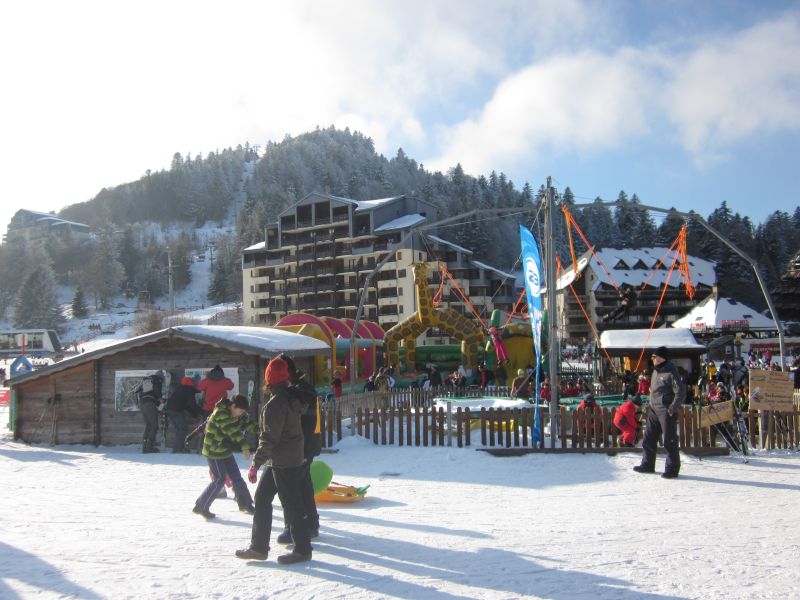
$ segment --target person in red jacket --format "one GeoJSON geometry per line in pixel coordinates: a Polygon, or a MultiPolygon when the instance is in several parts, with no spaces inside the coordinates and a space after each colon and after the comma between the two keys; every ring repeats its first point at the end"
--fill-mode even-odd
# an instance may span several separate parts
{"type": "Polygon", "coordinates": [[[205,378],[201,380],[197,386],[197,390],[204,393],[204,399],[202,407],[202,411],[206,417],[212,413],[217,402],[222,399],[227,397],[229,391],[233,390],[234,386],[233,381],[225,376],[223,370],[219,365],[215,365],[207,374],[205,378]]]}
{"type": "Polygon", "coordinates": [[[650,382],[647,374],[643,372],[639,377],[638,384],[637,395],[649,396],[650,392],[650,382]]]}
{"type": "Polygon", "coordinates": [[[633,399],[627,398],[625,402],[619,407],[615,413],[613,420],[614,425],[621,431],[621,446],[632,447],[636,446],[639,421],[636,414],[642,403],[641,397],[637,394],[633,399]]]}

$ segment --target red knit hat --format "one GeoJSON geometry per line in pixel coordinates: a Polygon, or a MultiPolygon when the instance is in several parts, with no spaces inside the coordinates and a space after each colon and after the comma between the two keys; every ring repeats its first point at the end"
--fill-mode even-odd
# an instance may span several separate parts
{"type": "Polygon", "coordinates": [[[265,379],[268,385],[275,385],[289,380],[288,364],[282,358],[275,358],[271,359],[266,368],[265,373],[265,379]]]}

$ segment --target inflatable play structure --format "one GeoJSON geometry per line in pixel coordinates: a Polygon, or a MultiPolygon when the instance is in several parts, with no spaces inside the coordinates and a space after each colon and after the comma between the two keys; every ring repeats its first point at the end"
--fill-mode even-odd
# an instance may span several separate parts
{"type": "MultiPolygon", "coordinates": [[[[345,380],[349,380],[352,366],[351,353],[351,338],[356,323],[351,319],[341,319],[325,316],[318,317],[307,313],[300,312],[287,315],[278,321],[274,327],[322,340],[331,348],[327,357],[315,357],[314,362],[314,381],[320,384],[328,384],[332,381],[334,372],[345,380]]],[[[383,343],[384,335],[383,329],[372,321],[360,320],[356,331],[357,353],[357,379],[364,379],[374,372],[377,366],[377,348],[383,343]]]]}
{"type": "Polygon", "coordinates": [[[387,331],[384,340],[384,350],[387,364],[396,366],[402,370],[414,370],[416,362],[416,339],[430,328],[437,327],[449,336],[461,340],[461,364],[471,368],[477,365],[480,348],[484,339],[484,333],[480,327],[453,309],[447,308],[435,308],[430,292],[427,279],[427,268],[425,263],[416,263],[413,267],[414,271],[417,305],[417,312],[402,321],[387,331]],[[401,342],[405,348],[404,363],[400,359],[400,346],[401,342]]]}
{"type": "Polygon", "coordinates": [[[488,338],[484,347],[486,369],[494,371],[502,360],[508,381],[514,378],[519,369],[524,369],[535,364],[535,355],[534,351],[531,324],[527,321],[520,321],[510,322],[504,325],[501,322],[501,314],[500,310],[493,310],[491,317],[488,338]]]}

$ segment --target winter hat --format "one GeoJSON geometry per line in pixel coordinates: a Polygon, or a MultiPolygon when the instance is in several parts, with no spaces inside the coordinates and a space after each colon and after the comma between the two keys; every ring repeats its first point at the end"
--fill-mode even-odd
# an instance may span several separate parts
{"type": "Polygon", "coordinates": [[[652,354],[653,356],[657,356],[667,360],[669,359],[669,354],[668,349],[664,346],[660,346],[654,350],[652,354]]]}
{"type": "Polygon", "coordinates": [[[587,404],[593,404],[595,403],[595,399],[592,393],[586,393],[584,397],[584,402],[587,404]]]}
{"type": "Polygon", "coordinates": [[[274,385],[285,382],[289,380],[289,375],[288,366],[285,360],[275,357],[268,364],[265,371],[265,379],[268,385],[274,385]]]}
{"type": "Polygon", "coordinates": [[[181,384],[183,385],[190,386],[194,387],[194,383],[193,379],[187,376],[184,376],[181,380],[181,384]]]}
{"type": "Polygon", "coordinates": [[[518,368],[517,375],[520,377],[524,377],[526,374],[525,370],[520,368],[519,370],[518,368]]]}
{"type": "Polygon", "coordinates": [[[219,365],[215,365],[207,374],[208,379],[213,380],[222,380],[224,377],[224,371],[219,365]]]}
{"type": "Polygon", "coordinates": [[[643,401],[641,395],[637,394],[633,396],[632,402],[637,406],[642,406],[643,401]]]}
{"type": "Polygon", "coordinates": [[[291,378],[297,374],[298,370],[292,358],[288,356],[288,355],[284,353],[280,353],[277,357],[285,361],[287,365],[288,371],[291,378]]]}

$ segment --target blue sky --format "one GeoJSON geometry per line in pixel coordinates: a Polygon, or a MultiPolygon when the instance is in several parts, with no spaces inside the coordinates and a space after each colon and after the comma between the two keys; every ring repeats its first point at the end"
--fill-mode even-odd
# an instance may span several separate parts
{"type": "Polygon", "coordinates": [[[0,208],[0,229],[20,207],[51,211],[92,197],[102,188],[137,179],[148,169],[167,168],[174,152],[194,155],[247,141],[258,144],[332,124],[359,130],[374,139],[377,150],[392,157],[400,147],[427,167],[445,171],[459,161],[469,174],[503,171],[520,187],[527,180],[536,189],[551,174],[560,189],[568,185],[578,197],[614,199],[621,189],[649,204],[708,213],[723,202],[759,223],[775,210],[793,211],[800,203],[794,180],[800,154],[800,3],[771,1],[614,1],[544,0],[476,2],[409,1],[229,2],[55,2],[34,0],[2,7],[0,53],[5,57],[0,112],[2,180],[6,197],[0,208]]]}

